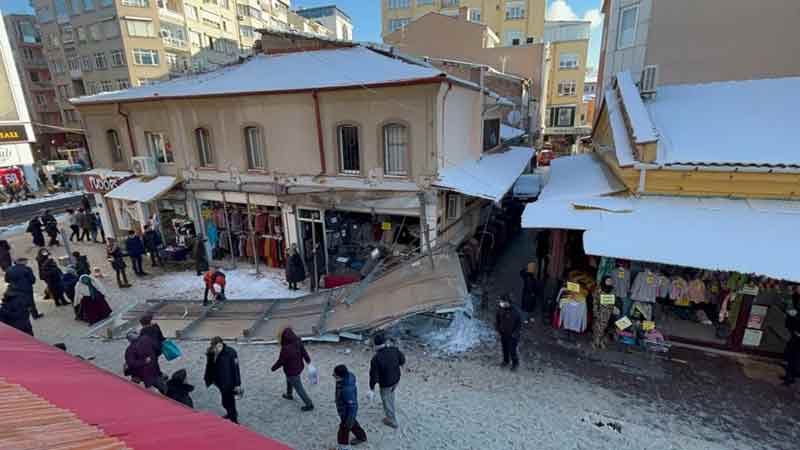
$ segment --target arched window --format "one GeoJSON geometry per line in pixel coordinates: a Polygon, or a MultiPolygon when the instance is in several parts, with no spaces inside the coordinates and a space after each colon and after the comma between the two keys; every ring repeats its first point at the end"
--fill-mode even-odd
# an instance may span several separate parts
{"type": "Polygon", "coordinates": [[[247,155],[248,165],[248,169],[266,169],[265,147],[262,132],[260,127],[252,126],[244,127],[244,136],[247,155]]]}
{"type": "Polygon", "coordinates": [[[339,150],[340,173],[347,174],[360,174],[359,130],[357,125],[341,125],[337,127],[337,135],[339,150]]]}
{"type": "Polygon", "coordinates": [[[195,130],[195,137],[200,165],[205,167],[214,165],[214,155],[209,130],[205,128],[201,127],[195,130]]]}
{"type": "Polygon", "coordinates": [[[111,153],[112,161],[115,162],[121,162],[123,159],[123,152],[119,136],[116,130],[110,129],[106,133],[111,153]]]}
{"type": "Polygon", "coordinates": [[[391,123],[383,126],[383,133],[384,147],[383,151],[384,167],[384,173],[387,175],[403,176],[408,174],[408,130],[406,126],[398,123],[391,123]]]}

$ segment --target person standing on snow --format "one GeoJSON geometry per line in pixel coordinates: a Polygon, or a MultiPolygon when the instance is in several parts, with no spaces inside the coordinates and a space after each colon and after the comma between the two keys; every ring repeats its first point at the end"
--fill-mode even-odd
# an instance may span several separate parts
{"type": "Polygon", "coordinates": [[[367,435],[357,420],[358,404],[356,378],[347,368],[345,365],[339,365],[335,367],[333,374],[336,380],[335,397],[337,412],[340,418],[340,423],[337,436],[337,440],[340,449],[344,449],[351,445],[357,445],[367,441],[367,435]],[[355,439],[349,441],[351,431],[355,435],[355,439]]]}
{"type": "Polygon", "coordinates": [[[375,336],[374,341],[376,352],[371,361],[370,368],[370,379],[369,383],[371,397],[374,391],[375,385],[379,385],[383,408],[385,416],[383,420],[384,424],[392,428],[398,428],[398,424],[396,416],[395,399],[395,391],[401,376],[401,368],[405,363],[405,356],[397,347],[391,346],[387,343],[384,334],[379,334],[375,336]]]}
{"type": "Polygon", "coordinates": [[[113,238],[108,238],[107,247],[106,245],[108,259],[110,262],[112,267],[115,271],[116,275],[116,280],[119,288],[126,288],[131,287],[128,281],[126,271],[126,265],[124,261],[124,255],[120,247],[116,244],[116,240],[113,238]]]}
{"type": "Polygon", "coordinates": [[[286,266],[285,272],[286,280],[290,290],[298,290],[297,283],[303,281],[306,277],[305,269],[303,261],[297,250],[297,245],[293,243],[286,266]]]}
{"type": "Polygon", "coordinates": [[[63,273],[58,266],[56,262],[52,257],[48,257],[40,270],[41,278],[47,285],[47,289],[54,300],[56,306],[63,306],[69,304],[69,303],[64,296],[63,282],[63,273]]]}
{"type": "Polygon", "coordinates": [[[45,247],[45,241],[43,233],[43,225],[39,217],[35,217],[30,220],[26,231],[32,235],[33,244],[38,247],[45,247]]]}
{"type": "Polygon", "coordinates": [[[301,374],[304,368],[304,363],[311,363],[310,357],[303,344],[300,338],[296,335],[291,327],[287,327],[282,332],[279,340],[281,347],[279,358],[271,368],[273,372],[282,367],[286,378],[286,392],[282,397],[288,400],[293,400],[293,390],[297,392],[304,404],[301,410],[305,412],[314,410],[313,403],[304,388],[301,377],[301,374]]]}
{"type": "Polygon", "coordinates": [[[67,209],[68,221],[67,219],[71,232],[69,239],[70,242],[73,242],[77,239],[79,243],[81,241],[80,236],[79,219],[79,215],[72,209],[67,209]]]}
{"type": "Polygon", "coordinates": [[[216,385],[221,394],[222,405],[226,412],[224,418],[238,424],[238,413],[236,407],[236,394],[241,395],[243,392],[241,385],[241,381],[238,357],[236,351],[230,347],[224,344],[222,338],[217,336],[211,339],[210,345],[206,353],[207,359],[204,378],[206,386],[216,385]]]}
{"type": "Polygon", "coordinates": [[[28,310],[34,319],[38,319],[45,316],[38,312],[34,299],[33,288],[36,281],[36,277],[31,268],[27,266],[27,259],[23,257],[17,259],[14,265],[5,272],[5,281],[8,285],[6,291],[14,293],[23,298],[28,310]]]}
{"type": "Polygon", "coordinates": [[[130,344],[125,353],[125,375],[131,376],[134,382],[140,381],[144,384],[146,388],[155,387],[161,393],[166,395],[166,384],[162,377],[157,357],[154,351],[154,345],[151,339],[147,336],[140,335],[135,331],[131,329],[126,336],[130,344]]]}
{"type": "Polygon", "coordinates": [[[90,241],[90,237],[93,219],[93,216],[90,210],[82,209],[81,208],[78,218],[79,225],[81,230],[81,233],[79,238],[79,242],[85,239],[88,243],[90,241]]]}
{"type": "Polygon", "coordinates": [[[138,276],[145,276],[148,274],[144,272],[142,265],[142,259],[145,252],[145,248],[141,238],[131,229],[128,233],[128,237],[125,244],[127,253],[131,260],[134,272],[138,276]]]}
{"type": "Polygon", "coordinates": [[[41,221],[44,225],[45,231],[48,235],[50,239],[47,246],[60,246],[58,239],[58,233],[59,233],[57,220],[55,218],[50,212],[49,210],[45,210],[44,214],[42,216],[41,221]]]}
{"type": "Polygon", "coordinates": [[[540,284],[537,278],[537,268],[535,263],[532,262],[527,265],[527,268],[520,271],[520,275],[523,285],[521,295],[521,309],[526,313],[527,317],[526,322],[533,322],[533,316],[536,306],[536,298],[540,289],[540,284]]]}
{"type": "Polygon", "coordinates": [[[159,254],[159,249],[163,243],[160,233],[149,225],[145,225],[144,230],[143,241],[145,249],[150,256],[152,266],[154,267],[163,265],[163,261],[159,254]]]}
{"type": "Polygon", "coordinates": [[[519,359],[517,349],[519,341],[522,322],[518,311],[516,311],[507,295],[499,301],[496,317],[495,326],[496,330],[500,335],[503,357],[503,367],[507,366],[511,360],[511,370],[517,370],[519,363],[519,359]]]}

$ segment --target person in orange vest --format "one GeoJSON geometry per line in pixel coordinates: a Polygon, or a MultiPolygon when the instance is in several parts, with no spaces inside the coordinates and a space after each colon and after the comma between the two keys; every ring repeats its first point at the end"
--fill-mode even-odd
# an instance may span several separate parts
{"type": "Polygon", "coordinates": [[[225,301],[225,289],[226,281],[225,274],[221,271],[219,267],[213,266],[205,273],[203,278],[205,285],[204,299],[203,304],[204,306],[208,305],[208,296],[209,292],[213,295],[213,299],[217,301],[225,301]]]}

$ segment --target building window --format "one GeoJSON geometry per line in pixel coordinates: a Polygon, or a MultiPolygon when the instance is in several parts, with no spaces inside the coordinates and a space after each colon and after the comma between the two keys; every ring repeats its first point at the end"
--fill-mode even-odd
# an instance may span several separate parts
{"type": "Polygon", "coordinates": [[[36,83],[40,82],[40,78],[38,72],[32,72],[29,72],[29,77],[32,82],[36,82],[36,83]]]}
{"type": "Polygon", "coordinates": [[[94,58],[95,62],[95,66],[97,70],[104,70],[108,68],[105,52],[95,53],[94,58]]]}
{"type": "Polygon", "coordinates": [[[38,94],[35,97],[35,101],[37,105],[41,106],[46,104],[47,102],[46,98],[44,95],[38,94]]]}
{"type": "Polygon", "coordinates": [[[212,145],[209,130],[203,127],[195,129],[195,137],[200,165],[204,167],[212,166],[214,162],[214,158],[212,145]]]}
{"type": "Polygon", "coordinates": [[[559,55],[559,69],[577,69],[579,65],[579,58],[578,54],[574,53],[565,53],[559,55]]]}
{"type": "Polygon", "coordinates": [[[154,24],[150,21],[126,20],[126,25],[129,36],[134,37],[155,37],[154,24]]]}
{"type": "Polygon", "coordinates": [[[93,69],[92,61],[90,56],[89,55],[85,55],[81,57],[81,67],[83,71],[92,71],[93,69]]]}
{"type": "Polygon", "coordinates": [[[481,10],[478,8],[470,8],[468,11],[468,17],[469,21],[474,22],[481,22],[481,10]]]}
{"type": "Polygon", "coordinates": [[[114,82],[111,80],[104,80],[102,81],[101,82],[101,88],[102,92],[106,92],[113,91],[114,89],[114,82]]]}
{"type": "MultiPolygon", "coordinates": [[[[94,0],[83,0],[83,7],[84,11],[90,11],[94,9],[94,0]]],[[[77,0],[72,0],[73,2],[77,2],[77,0]]]]}
{"type": "Polygon", "coordinates": [[[483,149],[484,151],[492,149],[498,146],[500,142],[500,119],[488,119],[484,120],[483,133],[483,149]]]}
{"type": "Polygon", "coordinates": [[[54,7],[56,15],[56,16],[61,17],[67,17],[68,15],[66,4],[66,0],[53,0],[54,7]]]}
{"type": "Polygon", "coordinates": [[[45,23],[49,22],[53,20],[53,11],[47,6],[45,6],[36,10],[36,14],[37,18],[40,23],[45,23]]]}
{"type": "Polygon", "coordinates": [[[349,174],[360,174],[360,155],[358,133],[358,127],[353,125],[342,125],[337,128],[337,135],[339,150],[340,173],[349,174]]]}
{"type": "Polygon", "coordinates": [[[157,50],[137,48],[133,50],[134,60],[135,64],[142,65],[159,66],[159,54],[157,50]]]}
{"type": "Polygon", "coordinates": [[[411,0],[388,0],[388,9],[402,9],[409,8],[411,3],[411,0]]]}
{"type": "Polygon", "coordinates": [[[51,71],[56,74],[61,74],[65,72],[64,63],[61,61],[54,61],[50,64],[52,65],[51,71]]]}
{"type": "Polygon", "coordinates": [[[107,38],[112,38],[120,36],[120,31],[118,21],[106,21],[104,24],[104,32],[107,38]]]}
{"type": "Polygon", "coordinates": [[[31,21],[21,21],[17,23],[17,30],[21,40],[26,43],[32,43],[30,44],[40,43],[41,39],[39,34],[31,21]]]}
{"type": "Polygon", "coordinates": [[[389,20],[388,28],[389,32],[393,32],[405,28],[409,23],[411,19],[405,18],[399,19],[393,19],[389,20]]]}
{"type": "Polygon", "coordinates": [[[564,80],[559,82],[558,87],[558,96],[576,96],[576,80],[564,80]]]}
{"type": "Polygon", "coordinates": [[[448,220],[454,220],[459,217],[460,209],[460,201],[461,199],[459,195],[450,193],[451,194],[447,194],[447,200],[446,215],[448,220]]]}
{"type": "Polygon", "coordinates": [[[118,133],[114,130],[107,130],[106,134],[108,142],[111,152],[112,162],[121,162],[123,159],[123,155],[121,143],[118,133]]]}
{"type": "Polygon", "coordinates": [[[185,5],[186,7],[185,9],[186,17],[192,20],[198,21],[198,12],[197,7],[189,5],[185,5]]]}
{"type": "Polygon", "coordinates": [[[384,163],[384,173],[387,175],[404,176],[408,174],[407,164],[408,152],[408,131],[406,126],[394,123],[383,126],[384,147],[383,151],[384,163]]]}
{"type": "Polygon", "coordinates": [[[524,34],[520,31],[514,30],[510,30],[505,33],[505,37],[504,44],[506,46],[517,46],[521,45],[524,34]]]}
{"type": "Polygon", "coordinates": [[[145,8],[149,7],[149,0],[122,0],[121,3],[123,6],[140,7],[145,8]]]}
{"type": "Polygon", "coordinates": [[[525,8],[524,4],[507,4],[506,7],[506,20],[516,20],[525,18],[525,8]]]}
{"type": "Polygon", "coordinates": [[[174,156],[172,150],[163,133],[145,132],[148,148],[150,155],[154,157],[158,163],[174,163],[174,156]]]}
{"type": "Polygon", "coordinates": [[[118,49],[119,50],[113,50],[110,52],[111,58],[111,63],[112,67],[118,67],[125,66],[125,60],[123,51],[118,49]]]}
{"type": "Polygon", "coordinates": [[[620,11],[618,40],[617,44],[618,48],[624,48],[632,46],[635,41],[638,16],[638,4],[624,8],[620,11]]]}
{"type": "Polygon", "coordinates": [[[435,4],[434,0],[416,0],[416,4],[418,7],[421,6],[431,6],[435,4]]]}
{"type": "Polygon", "coordinates": [[[79,60],[77,56],[72,56],[74,57],[70,57],[67,61],[68,69],[71,71],[77,71],[80,69],[80,65],[79,60]]]}
{"type": "Polygon", "coordinates": [[[264,146],[264,142],[261,130],[261,128],[254,126],[251,126],[244,128],[244,133],[248,164],[248,169],[263,169],[266,167],[264,146]]]}
{"type": "Polygon", "coordinates": [[[567,107],[552,107],[549,111],[549,117],[547,121],[547,126],[552,127],[570,127],[574,126],[575,112],[575,106],[569,106],[567,107]]]}
{"type": "Polygon", "coordinates": [[[442,7],[445,8],[458,7],[460,4],[460,0],[442,0],[442,7]]]}
{"type": "Polygon", "coordinates": [[[92,40],[97,41],[103,40],[102,39],[101,31],[100,27],[100,24],[96,23],[89,26],[89,34],[92,40]]]}
{"type": "Polygon", "coordinates": [[[117,79],[118,86],[120,90],[127,89],[130,87],[130,84],[128,80],[126,79],[119,79],[118,81],[117,79]]]}

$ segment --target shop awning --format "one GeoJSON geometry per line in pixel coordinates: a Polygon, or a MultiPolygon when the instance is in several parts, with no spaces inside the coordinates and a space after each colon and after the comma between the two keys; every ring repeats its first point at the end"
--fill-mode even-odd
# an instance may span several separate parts
{"type": "Polygon", "coordinates": [[[377,199],[356,199],[349,201],[344,201],[335,205],[335,209],[358,212],[418,217],[420,213],[420,204],[417,195],[408,195],[389,198],[377,199]]]}
{"type": "Polygon", "coordinates": [[[176,177],[166,176],[157,176],[159,177],[149,178],[141,177],[129,180],[106,194],[106,197],[114,199],[145,203],[155,200],[169,191],[178,183],[176,177]]]}
{"type": "Polygon", "coordinates": [[[471,160],[455,165],[441,169],[437,180],[431,184],[435,187],[455,191],[470,196],[482,198],[495,202],[499,202],[511,188],[527,166],[534,154],[532,148],[520,147],[510,147],[507,151],[485,155],[477,160],[471,160]]]}

